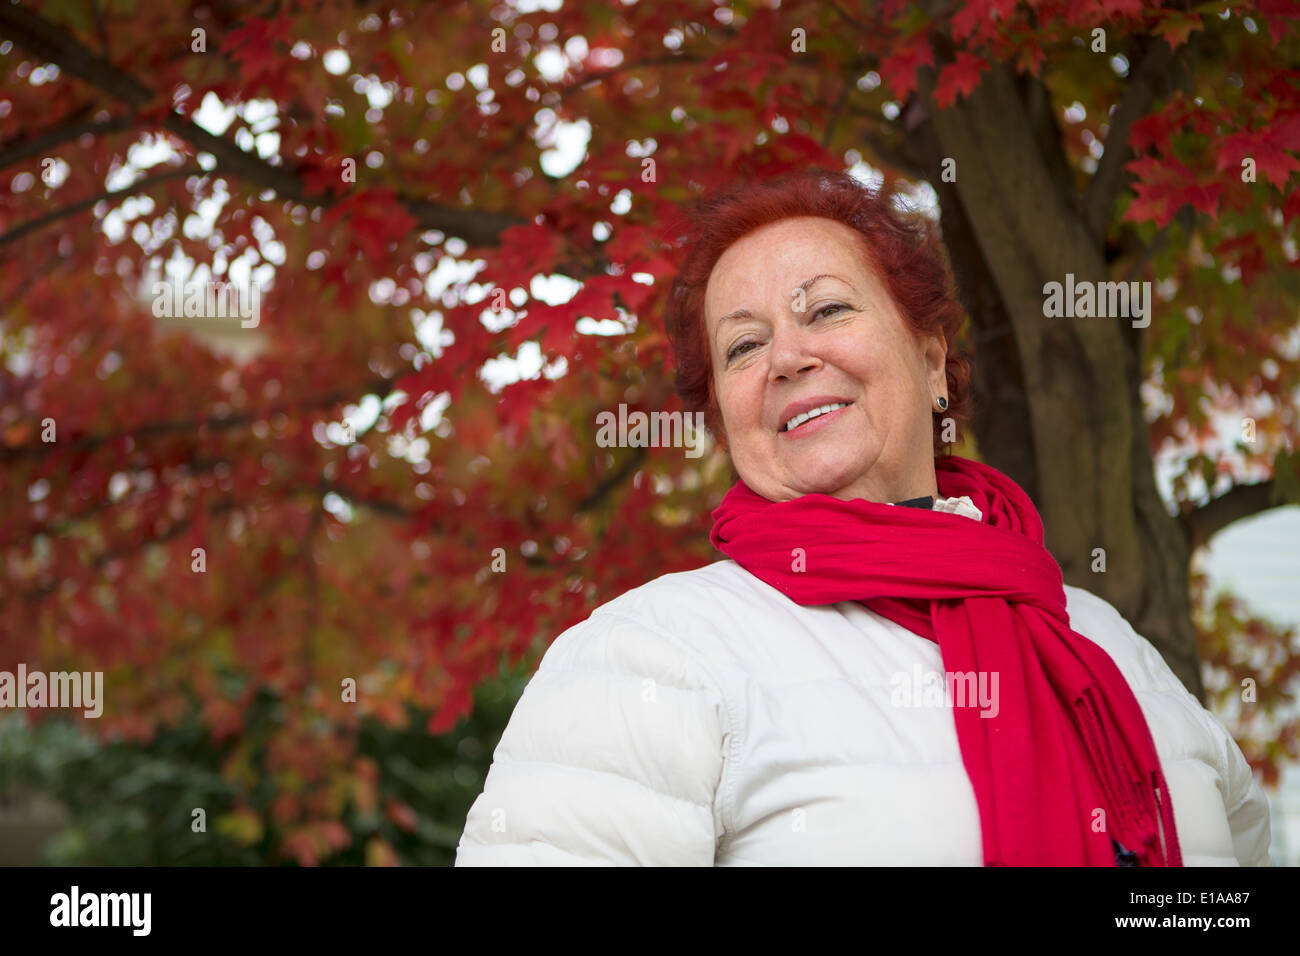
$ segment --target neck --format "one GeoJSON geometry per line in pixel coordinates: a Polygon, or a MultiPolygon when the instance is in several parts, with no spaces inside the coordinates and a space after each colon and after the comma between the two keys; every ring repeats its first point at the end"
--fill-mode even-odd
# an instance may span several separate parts
{"type": "Polygon", "coordinates": [[[876,483],[860,481],[852,484],[832,495],[843,500],[862,499],[875,503],[895,503],[925,497],[938,498],[939,494],[932,460],[926,467],[926,474],[920,477],[913,475],[901,476],[896,480],[876,483]]]}

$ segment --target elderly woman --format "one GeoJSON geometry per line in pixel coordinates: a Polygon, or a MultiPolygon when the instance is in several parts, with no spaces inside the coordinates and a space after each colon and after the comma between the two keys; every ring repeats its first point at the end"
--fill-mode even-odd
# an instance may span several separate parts
{"type": "Polygon", "coordinates": [[[672,291],[670,316],[679,390],[689,410],[699,410],[740,477],[714,512],[713,544],[729,558],[689,572],[665,575],[612,600],[554,640],[512,714],[458,846],[456,865],[1268,865],[1269,819],[1266,801],[1236,743],[1111,605],[1082,589],[1063,585],[1061,569],[1044,547],[1042,522],[1023,489],[992,467],[944,453],[944,427],[967,418],[969,363],[949,351],[963,316],[932,226],[844,174],[812,171],[745,188],[708,202],[697,212],[695,240],[672,291]]]}

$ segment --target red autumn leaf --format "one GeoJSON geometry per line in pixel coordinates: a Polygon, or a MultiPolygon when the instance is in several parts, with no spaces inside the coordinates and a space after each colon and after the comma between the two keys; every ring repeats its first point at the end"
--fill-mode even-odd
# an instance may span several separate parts
{"type": "Polygon", "coordinates": [[[1256,0],[1255,6],[1263,17],[1268,27],[1272,43],[1276,45],[1280,44],[1286,35],[1288,28],[1294,29],[1295,21],[1300,15],[1300,3],[1295,0],[1256,0]]]}
{"type": "Polygon", "coordinates": [[[267,74],[273,73],[283,67],[283,53],[276,47],[289,37],[294,22],[288,15],[283,14],[273,19],[249,18],[240,26],[225,35],[217,51],[240,64],[240,80],[244,85],[256,87],[267,74]]]}
{"type": "Polygon", "coordinates": [[[1046,53],[1038,43],[1031,41],[1022,46],[1017,56],[1017,71],[1021,73],[1027,72],[1036,76],[1040,73],[1042,65],[1046,58],[1046,53]]]}
{"type": "Polygon", "coordinates": [[[943,68],[940,73],[935,88],[935,103],[941,108],[946,108],[952,105],[958,96],[969,95],[978,86],[981,74],[987,65],[985,59],[964,51],[958,53],[954,61],[943,68]]]}
{"type": "Polygon", "coordinates": [[[1293,190],[1288,193],[1283,202],[1282,208],[1284,223],[1288,228],[1294,220],[1300,218],[1300,190],[1293,190]]]}
{"type": "Polygon", "coordinates": [[[408,237],[418,221],[399,201],[394,190],[388,187],[374,187],[356,193],[339,202],[325,214],[325,221],[330,224],[346,219],[349,225],[352,242],[367,259],[378,260],[387,257],[390,244],[408,237]]]}
{"type": "Polygon", "coordinates": [[[889,86],[900,103],[904,102],[916,87],[917,73],[921,66],[934,66],[933,51],[928,36],[922,34],[910,38],[891,54],[880,61],[879,74],[889,86]]]}
{"type": "Polygon", "coordinates": [[[1180,46],[1186,42],[1191,32],[1202,28],[1201,16],[1196,13],[1186,13],[1179,11],[1173,11],[1164,16],[1154,27],[1154,31],[1166,41],[1172,50],[1176,50],[1180,46]]]}
{"type": "Polygon", "coordinates": [[[1280,126],[1223,136],[1215,147],[1216,169],[1220,172],[1231,169],[1236,176],[1242,173],[1244,160],[1252,159],[1258,174],[1284,192],[1291,172],[1300,169],[1300,161],[1286,151],[1298,147],[1285,145],[1296,140],[1294,117],[1280,126]]]}
{"type": "Polygon", "coordinates": [[[552,272],[562,244],[562,237],[552,225],[530,223],[508,228],[502,232],[500,244],[496,252],[493,275],[499,285],[506,288],[528,288],[533,276],[552,272]]]}
{"type": "Polygon", "coordinates": [[[442,704],[431,718],[429,726],[429,732],[436,735],[452,729],[460,718],[469,712],[472,701],[468,689],[464,687],[458,687],[448,692],[442,704]]]}
{"type": "Polygon", "coordinates": [[[1018,0],[974,0],[959,6],[951,19],[952,36],[955,41],[964,43],[973,36],[983,37],[991,35],[997,30],[999,24],[1004,24],[1013,16],[1018,0]]]}
{"type": "Polygon", "coordinates": [[[951,19],[952,38],[959,43],[966,41],[985,18],[989,16],[992,3],[988,0],[972,0],[960,6],[951,19]]]}
{"type": "Polygon", "coordinates": [[[385,814],[393,823],[405,832],[414,832],[418,825],[418,816],[410,806],[396,799],[389,799],[385,806],[385,814]]]}
{"type": "Polygon", "coordinates": [[[1129,139],[1129,145],[1135,153],[1140,154],[1159,144],[1163,144],[1180,122],[1174,113],[1175,109],[1181,111],[1180,105],[1175,100],[1162,109],[1147,115],[1136,121],[1131,128],[1129,139]]]}
{"type": "Polygon", "coordinates": [[[509,330],[507,341],[513,348],[545,329],[542,344],[543,351],[564,350],[575,333],[574,322],[581,317],[600,319],[617,318],[617,312],[613,299],[614,291],[625,284],[634,284],[631,280],[606,276],[590,279],[571,300],[560,305],[529,304],[520,320],[509,330]]]}
{"type": "Polygon", "coordinates": [[[1174,159],[1159,160],[1151,157],[1143,157],[1129,162],[1126,167],[1139,177],[1133,186],[1137,197],[1130,205],[1123,218],[1127,221],[1154,220],[1158,226],[1165,226],[1184,204],[1190,204],[1198,211],[1214,217],[1223,193],[1223,184],[1210,174],[1199,180],[1188,167],[1174,159]]]}
{"type": "Polygon", "coordinates": [[[1132,18],[1139,17],[1144,11],[1144,0],[1100,0],[1100,6],[1108,18],[1132,18]]]}

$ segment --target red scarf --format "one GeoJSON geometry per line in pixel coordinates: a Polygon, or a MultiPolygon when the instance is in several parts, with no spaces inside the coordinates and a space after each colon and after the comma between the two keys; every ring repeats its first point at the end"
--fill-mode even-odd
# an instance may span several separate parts
{"type": "Polygon", "coordinates": [[[1146,720],[1126,680],[1105,650],[1070,628],[1061,569],[1045,548],[1042,521],[1025,491],[999,471],[969,459],[949,455],[935,461],[938,492],[945,497],[968,496],[984,516],[982,524],[964,516],[814,494],[772,503],[738,481],[713,513],[712,544],[751,573],[801,605],[823,605],[852,600],[938,644],[946,672],[998,674],[1000,698],[997,716],[983,718],[977,706],[953,706],[959,746],[979,807],[985,865],[1133,865],[1183,865],[1168,790],[1146,720]]]}

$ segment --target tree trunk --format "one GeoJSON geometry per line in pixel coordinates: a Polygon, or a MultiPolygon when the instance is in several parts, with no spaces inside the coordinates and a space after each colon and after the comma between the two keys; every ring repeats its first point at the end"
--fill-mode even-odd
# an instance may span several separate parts
{"type": "MultiPolygon", "coordinates": [[[[1043,517],[1047,546],[1063,569],[1065,581],[1105,598],[1156,647],[1187,688],[1203,701],[1204,691],[1188,593],[1189,547],[1181,529],[1157,493],[1148,429],[1140,402],[1141,335],[1128,318],[1051,318],[1044,316],[1045,282],[1108,281],[1102,240],[1088,228],[1054,148],[1059,149],[1059,139],[1038,135],[1051,115],[1025,109],[1033,98],[1006,67],[996,65],[973,93],[946,110],[932,110],[913,147],[928,151],[926,167],[936,171],[943,157],[956,160],[956,183],[932,179],[940,193],[945,241],[976,331],[976,433],[982,456],[1027,489],[1043,517]]],[[[922,91],[932,104],[933,72],[922,72],[922,91]]]]}

